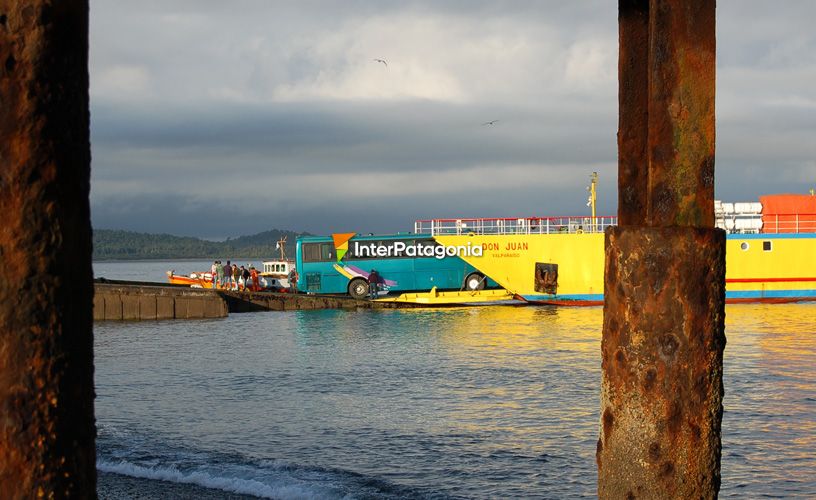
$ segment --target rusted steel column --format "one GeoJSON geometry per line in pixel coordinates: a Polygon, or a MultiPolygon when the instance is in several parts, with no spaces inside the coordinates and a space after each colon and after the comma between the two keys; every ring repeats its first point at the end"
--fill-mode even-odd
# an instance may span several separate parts
{"type": "Polygon", "coordinates": [[[93,402],[91,233],[88,201],[90,168],[88,88],[88,0],[0,0],[0,213],[3,219],[0,228],[0,383],[0,491],[4,498],[70,497],[95,498],[95,431],[93,402]]]}
{"type": "Polygon", "coordinates": [[[605,299],[602,350],[603,367],[601,433],[598,445],[599,496],[603,498],[714,498],[719,490],[720,428],[722,408],[722,354],[724,346],[724,309],[725,236],[723,231],[708,228],[619,226],[608,231],[606,237],[605,299]]]}
{"type": "Polygon", "coordinates": [[[714,161],[715,111],[714,107],[715,75],[715,0],[652,0],[649,9],[650,24],[649,29],[650,51],[648,65],[649,70],[648,135],[648,190],[647,226],[681,226],[714,227],[714,161]]]}
{"type": "Polygon", "coordinates": [[[648,178],[648,170],[645,160],[648,135],[648,66],[644,62],[648,60],[649,36],[649,0],[619,0],[619,120],[618,145],[619,170],[618,179],[618,216],[620,225],[643,225],[646,217],[648,178]]]}
{"type": "Polygon", "coordinates": [[[716,498],[720,483],[720,430],[722,411],[722,355],[725,344],[724,323],[725,232],[714,228],[714,85],[715,63],[714,0],[619,0],[621,40],[620,52],[619,213],[621,226],[606,230],[605,297],[602,348],[602,385],[600,435],[597,452],[600,498],[716,498]],[[643,48],[643,18],[648,19],[648,50],[643,48]],[[644,117],[644,87],[647,91],[644,117]]]}

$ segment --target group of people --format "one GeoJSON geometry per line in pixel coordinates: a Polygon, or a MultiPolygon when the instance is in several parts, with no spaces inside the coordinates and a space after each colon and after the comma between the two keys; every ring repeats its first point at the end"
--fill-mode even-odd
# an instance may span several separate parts
{"type": "Polygon", "coordinates": [[[251,265],[246,266],[233,264],[228,260],[223,266],[220,260],[215,260],[211,267],[212,281],[213,288],[236,290],[260,291],[259,275],[255,267],[251,265]]]}

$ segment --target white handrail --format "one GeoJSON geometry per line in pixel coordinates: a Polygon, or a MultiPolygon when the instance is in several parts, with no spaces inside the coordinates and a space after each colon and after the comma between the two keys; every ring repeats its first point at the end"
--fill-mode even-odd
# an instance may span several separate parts
{"type": "Polygon", "coordinates": [[[417,220],[414,225],[415,233],[429,233],[433,235],[451,235],[474,234],[500,235],[513,234],[550,234],[563,233],[582,234],[601,233],[608,227],[616,225],[618,217],[610,216],[589,217],[585,216],[566,216],[560,217],[500,218],[447,219],[417,220]]]}

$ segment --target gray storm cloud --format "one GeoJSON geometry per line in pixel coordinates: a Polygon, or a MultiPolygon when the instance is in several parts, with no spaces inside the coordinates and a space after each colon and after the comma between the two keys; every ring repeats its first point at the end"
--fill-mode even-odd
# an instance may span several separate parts
{"type": "MultiPolygon", "coordinates": [[[[584,213],[589,173],[601,173],[600,211],[613,214],[616,205],[617,17],[616,2],[478,1],[422,2],[140,2],[99,1],[91,9],[92,203],[94,226],[223,238],[278,227],[322,233],[341,230],[387,231],[409,230],[414,218],[461,216],[568,215],[584,213]]],[[[765,192],[805,192],[816,183],[816,146],[812,140],[816,119],[816,41],[808,23],[816,13],[812,2],[786,2],[783,10],[763,2],[718,1],[717,195],[728,200],[751,200],[765,192]]]]}

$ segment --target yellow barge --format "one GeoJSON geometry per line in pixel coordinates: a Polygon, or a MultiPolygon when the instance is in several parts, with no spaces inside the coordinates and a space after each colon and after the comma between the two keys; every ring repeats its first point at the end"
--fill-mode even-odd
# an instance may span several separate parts
{"type": "MultiPolygon", "coordinates": [[[[580,217],[543,218],[445,219],[422,220],[415,223],[415,233],[430,233],[441,245],[454,246],[468,244],[482,246],[481,255],[462,256],[464,260],[497,283],[518,299],[533,303],[565,305],[598,305],[603,303],[604,269],[604,230],[617,222],[615,217],[580,217]]],[[[726,302],[787,302],[816,300],[816,197],[804,195],[772,195],[760,198],[760,203],[718,203],[715,207],[719,226],[728,231],[726,246],[726,302]]]]}

